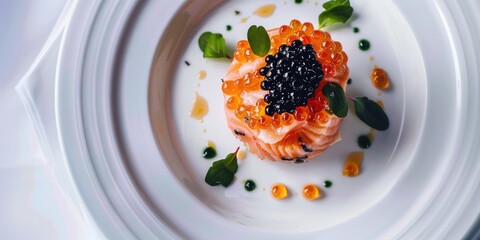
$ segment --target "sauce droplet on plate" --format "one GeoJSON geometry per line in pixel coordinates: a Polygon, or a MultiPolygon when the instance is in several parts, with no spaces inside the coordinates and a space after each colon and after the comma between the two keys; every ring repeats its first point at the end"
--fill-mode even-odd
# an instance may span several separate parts
{"type": "Polygon", "coordinates": [[[208,113],[208,103],[206,99],[198,94],[199,93],[196,93],[192,108],[191,107],[190,116],[193,118],[198,120],[202,120],[204,116],[208,113]]]}
{"type": "Polygon", "coordinates": [[[270,17],[274,13],[276,9],[276,5],[274,4],[268,4],[263,6],[262,6],[257,9],[253,12],[253,15],[257,15],[257,16],[265,18],[270,17]]]}
{"type": "Polygon", "coordinates": [[[246,152],[244,151],[240,151],[242,150],[238,151],[237,155],[237,159],[240,160],[242,160],[246,158],[246,152]]]}
{"type": "Polygon", "coordinates": [[[342,175],[350,177],[354,177],[359,175],[360,171],[360,166],[363,161],[364,156],[364,152],[351,152],[347,157],[343,168],[342,175]]]}
{"type": "Polygon", "coordinates": [[[206,71],[202,70],[200,72],[199,70],[198,76],[197,74],[198,79],[202,80],[205,79],[207,74],[206,71]]]}

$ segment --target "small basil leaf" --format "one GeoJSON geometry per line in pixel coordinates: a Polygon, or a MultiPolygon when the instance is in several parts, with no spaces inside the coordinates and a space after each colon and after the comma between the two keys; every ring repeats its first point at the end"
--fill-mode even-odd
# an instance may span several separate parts
{"type": "Polygon", "coordinates": [[[207,45],[210,37],[213,34],[210,32],[204,32],[200,37],[198,41],[199,46],[202,52],[204,52],[207,45]]]}
{"type": "Polygon", "coordinates": [[[349,0],[332,0],[323,4],[322,6],[325,10],[329,10],[337,6],[350,6],[350,4],[349,0]]]}
{"type": "Polygon", "coordinates": [[[344,91],[342,87],[339,84],[331,82],[333,83],[326,83],[322,89],[322,92],[325,96],[327,98],[328,104],[332,112],[338,117],[343,118],[347,115],[348,111],[348,106],[344,91]]]}
{"type": "Polygon", "coordinates": [[[225,40],[222,35],[217,33],[205,32],[200,37],[198,42],[199,46],[203,53],[203,57],[208,58],[218,58],[225,57],[226,55],[226,47],[225,40]]]}
{"type": "Polygon", "coordinates": [[[269,51],[271,45],[269,36],[266,30],[263,26],[260,26],[252,25],[248,30],[247,36],[249,44],[254,54],[261,57],[265,56],[269,51]]]}
{"type": "Polygon", "coordinates": [[[344,23],[352,16],[353,12],[353,8],[349,6],[337,6],[327,10],[326,10],[320,14],[318,19],[319,23],[319,28],[321,28],[332,25],[332,24],[340,22],[344,23]]]}
{"type": "Polygon", "coordinates": [[[381,106],[380,106],[375,102],[371,100],[366,97],[359,97],[351,99],[354,101],[356,115],[366,124],[371,127],[378,130],[383,131],[389,128],[389,121],[388,117],[384,111],[381,106]]]}
{"type": "Polygon", "coordinates": [[[238,168],[237,159],[236,155],[239,148],[233,153],[228,154],[225,159],[222,159],[214,162],[207,172],[205,178],[205,182],[211,186],[216,186],[221,184],[222,186],[227,187],[232,183],[235,174],[238,168]]]}

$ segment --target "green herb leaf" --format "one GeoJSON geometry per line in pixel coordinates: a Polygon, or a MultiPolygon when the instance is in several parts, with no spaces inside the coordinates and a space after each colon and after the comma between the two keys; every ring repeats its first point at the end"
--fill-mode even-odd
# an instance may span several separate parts
{"type": "Polygon", "coordinates": [[[233,153],[228,154],[225,159],[220,159],[222,160],[215,161],[209,169],[205,177],[205,182],[211,186],[216,186],[221,184],[222,186],[227,187],[230,185],[234,178],[234,176],[238,168],[237,159],[236,155],[239,149],[239,148],[233,153]]]}
{"type": "Polygon", "coordinates": [[[249,28],[247,35],[248,41],[252,50],[255,55],[262,57],[266,55],[269,51],[271,45],[269,36],[266,30],[263,26],[259,26],[253,25],[249,28]]]}
{"type": "Polygon", "coordinates": [[[350,4],[349,0],[332,0],[323,4],[322,6],[325,10],[329,10],[337,6],[350,6],[350,4]]]}
{"type": "Polygon", "coordinates": [[[332,25],[332,24],[340,22],[344,23],[351,17],[353,13],[353,9],[350,5],[349,0],[332,0],[321,5],[326,9],[320,14],[318,18],[319,24],[319,28],[321,28],[332,25]]]}
{"type": "Polygon", "coordinates": [[[378,130],[383,131],[389,128],[389,121],[388,117],[384,111],[381,106],[380,106],[375,102],[371,100],[366,97],[359,97],[355,98],[350,98],[354,101],[356,115],[366,124],[371,127],[378,130]]]}
{"type": "Polygon", "coordinates": [[[347,115],[348,111],[348,106],[344,91],[342,87],[339,84],[331,82],[333,83],[326,83],[322,89],[322,93],[326,96],[329,106],[332,112],[338,117],[343,118],[347,115]]]}
{"type": "Polygon", "coordinates": [[[205,58],[221,58],[226,56],[226,47],[225,40],[222,35],[218,33],[204,32],[200,37],[198,41],[200,49],[202,50],[204,59],[205,58]]]}

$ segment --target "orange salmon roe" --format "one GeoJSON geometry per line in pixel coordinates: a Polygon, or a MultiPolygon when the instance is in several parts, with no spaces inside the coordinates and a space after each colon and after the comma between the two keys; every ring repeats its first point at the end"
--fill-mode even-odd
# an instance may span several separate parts
{"type": "Polygon", "coordinates": [[[390,85],[390,83],[386,73],[384,70],[375,66],[371,73],[371,79],[374,86],[378,89],[388,89],[390,85]]]}
{"type": "MultiPolygon", "coordinates": [[[[243,92],[251,93],[261,91],[260,83],[265,79],[259,73],[259,69],[265,66],[265,62],[253,73],[247,73],[241,78],[234,81],[224,81],[222,84],[222,90],[224,94],[228,96],[225,103],[228,109],[234,111],[235,115],[241,120],[245,122],[248,127],[253,130],[276,128],[283,126],[291,125],[295,121],[304,121],[322,123],[326,123],[330,114],[326,98],[321,91],[325,81],[321,82],[314,97],[308,101],[307,106],[297,106],[293,114],[288,113],[276,114],[269,116],[265,114],[265,107],[267,104],[262,100],[253,105],[248,106],[243,103],[241,96],[243,92]]],[[[265,58],[268,55],[273,55],[277,52],[279,47],[284,44],[291,45],[294,40],[301,40],[303,44],[312,44],[315,52],[317,61],[322,62],[322,69],[326,79],[335,76],[336,72],[347,64],[348,58],[340,42],[332,40],[330,33],[319,30],[316,30],[313,24],[308,22],[303,23],[294,18],[288,25],[281,26],[278,30],[279,34],[270,37],[271,47],[267,55],[260,58],[265,58]]],[[[237,43],[237,48],[233,55],[235,60],[241,63],[251,62],[256,60],[260,57],[253,53],[247,40],[242,40],[237,43]]],[[[382,75],[372,70],[372,82],[374,78],[380,83],[388,82],[386,75],[382,75]]]]}
{"type": "Polygon", "coordinates": [[[233,110],[237,109],[240,105],[242,101],[242,100],[239,96],[235,95],[228,98],[226,105],[229,110],[233,110]]]}
{"type": "Polygon", "coordinates": [[[288,191],[285,185],[283,184],[276,184],[272,186],[271,191],[272,196],[277,199],[282,199],[287,197],[288,195],[288,191]]]}
{"type": "Polygon", "coordinates": [[[308,184],[303,187],[303,191],[302,192],[304,197],[309,200],[314,200],[320,197],[321,197],[321,193],[317,187],[313,184],[308,184]]]}

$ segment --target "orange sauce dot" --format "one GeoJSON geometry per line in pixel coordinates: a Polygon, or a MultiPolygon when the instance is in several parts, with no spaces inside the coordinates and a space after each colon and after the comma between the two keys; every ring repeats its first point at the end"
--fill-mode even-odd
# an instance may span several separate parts
{"type": "Polygon", "coordinates": [[[384,70],[375,66],[371,73],[371,79],[374,86],[378,89],[388,89],[390,85],[390,83],[386,73],[384,70]]]}
{"type": "Polygon", "coordinates": [[[233,110],[237,109],[240,105],[242,101],[240,97],[236,95],[234,95],[227,99],[226,105],[229,110],[233,110]]]}
{"type": "Polygon", "coordinates": [[[283,184],[276,184],[272,186],[271,191],[272,196],[277,199],[282,199],[287,197],[288,195],[288,191],[285,185],[283,184]]]}
{"type": "Polygon", "coordinates": [[[276,6],[275,4],[268,4],[259,8],[253,12],[253,14],[263,18],[270,17],[275,12],[276,6]]]}
{"type": "Polygon", "coordinates": [[[313,184],[309,184],[304,186],[302,192],[304,197],[309,200],[314,200],[320,197],[321,197],[321,193],[317,187],[313,184]]]}
{"type": "Polygon", "coordinates": [[[351,152],[347,157],[343,168],[342,175],[350,177],[354,177],[359,175],[360,171],[360,166],[363,161],[364,156],[363,152],[351,152]]]}

